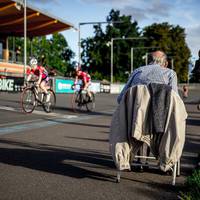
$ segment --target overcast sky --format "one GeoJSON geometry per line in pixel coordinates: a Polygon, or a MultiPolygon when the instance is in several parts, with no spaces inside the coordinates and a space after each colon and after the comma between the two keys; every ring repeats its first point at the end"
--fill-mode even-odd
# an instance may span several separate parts
{"type": "MultiPolygon", "coordinates": [[[[186,41],[192,53],[193,60],[198,59],[198,52],[200,48],[200,21],[199,17],[200,7],[200,0],[72,0],[27,0],[31,4],[49,13],[75,25],[78,29],[78,24],[81,22],[94,22],[105,21],[111,9],[120,10],[120,14],[131,15],[132,19],[137,21],[140,28],[142,28],[153,23],[158,23],[167,22],[172,25],[179,25],[185,29],[186,35],[186,41]]],[[[66,38],[71,49],[78,55],[78,32],[71,30],[62,32],[66,38]]],[[[89,36],[93,36],[93,30],[92,25],[85,25],[81,27],[81,38],[85,38],[89,36]]]]}

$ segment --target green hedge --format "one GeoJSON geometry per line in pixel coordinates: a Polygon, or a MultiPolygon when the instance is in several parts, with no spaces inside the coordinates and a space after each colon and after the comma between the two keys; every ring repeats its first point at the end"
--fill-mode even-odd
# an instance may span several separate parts
{"type": "Polygon", "coordinates": [[[184,200],[200,200],[200,169],[196,169],[198,170],[194,170],[191,176],[187,177],[187,180],[185,185],[186,187],[186,191],[182,192],[181,193],[180,197],[182,197],[179,199],[184,200]]]}

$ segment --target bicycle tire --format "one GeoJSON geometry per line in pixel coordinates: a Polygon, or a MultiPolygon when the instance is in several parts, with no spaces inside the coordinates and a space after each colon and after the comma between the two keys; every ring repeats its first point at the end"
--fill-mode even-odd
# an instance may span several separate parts
{"type": "Polygon", "coordinates": [[[75,91],[72,95],[71,105],[72,103],[72,110],[75,112],[80,111],[82,109],[83,105],[82,101],[83,97],[81,93],[76,91],[76,93],[75,91]]]}
{"type": "Polygon", "coordinates": [[[55,108],[56,104],[56,96],[53,90],[52,89],[48,89],[48,91],[50,94],[50,99],[47,103],[46,100],[46,95],[44,96],[43,101],[43,107],[44,111],[48,113],[52,112],[55,108]]]}
{"type": "Polygon", "coordinates": [[[36,106],[36,96],[34,92],[31,88],[25,88],[22,93],[21,96],[21,104],[22,110],[26,113],[32,113],[34,110],[36,106]]]}
{"type": "Polygon", "coordinates": [[[87,93],[86,96],[86,107],[88,112],[90,112],[94,110],[95,108],[95,96],[93,92],[89,92],[91,93],[91,98],[87,93]]]}

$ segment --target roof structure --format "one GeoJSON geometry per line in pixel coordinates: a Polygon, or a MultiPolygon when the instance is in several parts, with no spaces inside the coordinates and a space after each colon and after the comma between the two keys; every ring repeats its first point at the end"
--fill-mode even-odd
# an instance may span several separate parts
{"type": "MultiPolygon", "coordinates": [[[[65,22],[45,12],[35,8],[33,6],[27,5],[27,37],[30,37],[46,35],[65,30],[69,29],[74,27],[71,23],[65,22]]],[[[20,0],[0,0],[0,36],[12,36],[23,37],[24,35],[24,8],[20,0]]]]}

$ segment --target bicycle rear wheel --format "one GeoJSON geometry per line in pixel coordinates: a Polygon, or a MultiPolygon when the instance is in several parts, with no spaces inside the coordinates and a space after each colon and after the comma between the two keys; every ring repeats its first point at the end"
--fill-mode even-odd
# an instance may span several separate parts
{"type": "Polygon", "coordinates": [[[76,92],[72,94],[72,101],[71,99],[72,107],[73,111],[76,112],[81,110],[83,106],[83,102],[82,104],[83,100],[83,97],[81,93],[80,92],[76,92]]]}
{"type": "Polygon", "coordinates": [[[56,96],[53,90],[52,89],[48,89],[48,92],[50,96],[47,102],[47,95],[44,96],[43,101],[43,107],[44,111],[48,113],[52,112],[55,108],[56,102],[56,96]]]}
{"type": "Polygon", "coordinates": [[[32,113],[35,108],[36,104],[36,96],[32,89],[31,88],[28,88],[24,89],[21,95],[21,104],[22,110],[26,113],[32,113]]]}
{"type": "Polygon", "coordinates": [[[86,95],[86,105],[87,111],[93,111],[95,108],[95,96],[93,92],[89,92],[91,93],[91,98],[88,94],[87,92],[86,95]]]}

